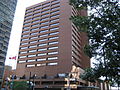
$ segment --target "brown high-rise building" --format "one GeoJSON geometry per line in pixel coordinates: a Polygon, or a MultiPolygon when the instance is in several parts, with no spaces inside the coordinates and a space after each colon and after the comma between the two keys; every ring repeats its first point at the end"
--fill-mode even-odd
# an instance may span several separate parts
{"type": "Polygon", "coordinates": [[[31,75],[32,77],[35,73],[36,74],[35,85],[36,88],[45,87],[45,86],[52,87],[67,87],[67,81],[66,76],[69,72],[71,78],[74,80],[70,82],[73,84],[76,84],[72,82],[75,80],[79,84],[84,84],[85,82],[80,79],[79,78],[80,73],[83,73],[83,69],[89,67],[90,65],[90,61],[88,57],[83,53],[83,47],[87,42],[87,37],[85,33],[83,33],[79,32],[75,25],[71,22],[70,17],[73,15],[82,15],[86,16],[87,15],[87,11],[86,10],[80,11],[75,10],[74,7],[70,6],[69,4],[69,0],[47,0],[41,3],[28,7],[26,10],[23,28],[21,38],[17,68],[17,76],[21,77],[21,76],[25,75],[28,80],[31,71],[31,75]]]}

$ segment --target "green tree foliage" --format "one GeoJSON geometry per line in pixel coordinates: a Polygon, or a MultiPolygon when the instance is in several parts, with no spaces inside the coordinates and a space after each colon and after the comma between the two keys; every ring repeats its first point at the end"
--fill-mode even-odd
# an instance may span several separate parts
{"type": "Polygon", "coordinates": [[[99,79],[99,74],[97,75],[95,70],[93,69],[95,68],[89,68],[85,69],[85,72],[79,76],[82,78],[82,79],[93,83],[97,82],[101,82],[103,81],[99,79]]]}
{"type": "Polygon", "coordinates": [[[90,82],[94,82],[92,83],[96,82],[96,77],[94,77],[94,72],[92,68],[88,68],[84,70],[86,71],[81,75],[80,76],[82,79],[90,82]]]}
{"type": "MultiPolygon", "coordinates": [[[[12,90],[27,90],[29,87],[27,83],[27,81],[14,81],[13,84],[12,88],[14,89],[12,90]]],[[[9,85],[10,86],[12,82],[10,82],[9,85]]]]}
{"type": "Polygon", "coordinates": [[[86,51],[90,57],[94,57],[97,61],[97,62],[94,69],[96,73],[96,75],[100,75],[97,77],[102,77],[100,76],[106,77],[106,80],[108,80],[112,82],[116,82],[119,86],[120,84],[120,0],[70,0],[70,4],[74,6],[73,7],[77,8],[78,10],[85,9],[89,11],[90,11],[88,16],[72,16],[71,19],[75,25],[79,28],[80,31],[84,31],[88,33],[89,41],[89,46],[86,47],[86,51]]]}

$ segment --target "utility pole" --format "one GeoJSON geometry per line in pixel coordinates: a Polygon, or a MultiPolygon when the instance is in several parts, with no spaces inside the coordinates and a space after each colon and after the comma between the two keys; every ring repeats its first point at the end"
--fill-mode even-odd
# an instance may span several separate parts
{"type": "Polygon", "coordinates": [[[15,75],[12,75],[11,77],[12,81],[10,87],[11,85],[11,90],[13,90],[13,84],[15,75]]]}
{"type": "Polygon", "coordinates": [[[35,79],[36,78],[36,74],[34,74],[33,77],[33,89],[31,90],[34,90],[35,84],[34,78],[35,79]]]}

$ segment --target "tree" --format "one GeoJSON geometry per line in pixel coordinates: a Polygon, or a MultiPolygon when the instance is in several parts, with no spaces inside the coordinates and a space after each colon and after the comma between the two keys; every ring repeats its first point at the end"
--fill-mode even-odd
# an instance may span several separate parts
{"type": "MultiPolygon", "coordinates": [[[[12,86],[13,90],[27,90],[29,86],[28,87],[27,81],[14,81],[13,84],[13,88],[12,86]]],[[[11,83],[11,81],[9,84],[10,87],[11,83]]]]}
{"type": "Polygon", "coordinates": [[[89,68],[85,69],[85,72],[79,76],[84,80],[94,83],[96,82],[96,78],[94,74],[94,72],[92,68],[89,68]]]}
{"type": "Polygon", "coordinates": [[[97,75],[98,73],[100,78],[101,76],[106,77],[106,81],[114,82],[118,84],[119,87],[120,83],[120,0],[70,0],[70,4],[74,7],[79,10],[84,9],[90,11],[89,15],[87,16],[72,16],[71,19],[75,25],[79,28],[80,31],[86,32],[88,33],[89,41],[89,46],[84,47],[86,48],[86,51],[90,57],[94,57],[97,61],[97,62],[94,69],[97,75]]]}
{"type": "Polygon", "coordinates": [[[88,68],[84,70],[86,71],[82,74],[80,76],[81,79],[88,81],[94,84],[98,82],[100,83],[104,81],[99,78],[99,74],[97,75],[94,69],[95,68],[88,68]]]}

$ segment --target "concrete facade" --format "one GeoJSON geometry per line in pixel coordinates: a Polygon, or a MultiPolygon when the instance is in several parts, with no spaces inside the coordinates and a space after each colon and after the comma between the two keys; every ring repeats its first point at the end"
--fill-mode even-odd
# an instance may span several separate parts
{"type": "Polygon", "coordinates": [[[9,41],[11,29],[12,28],[12,24],[14,16],[16,6],[17,2],[17,0],[0,0],[0,87],[2,82],[4,71],[5,63],[5,59],[7,51],[9,41]]]}

